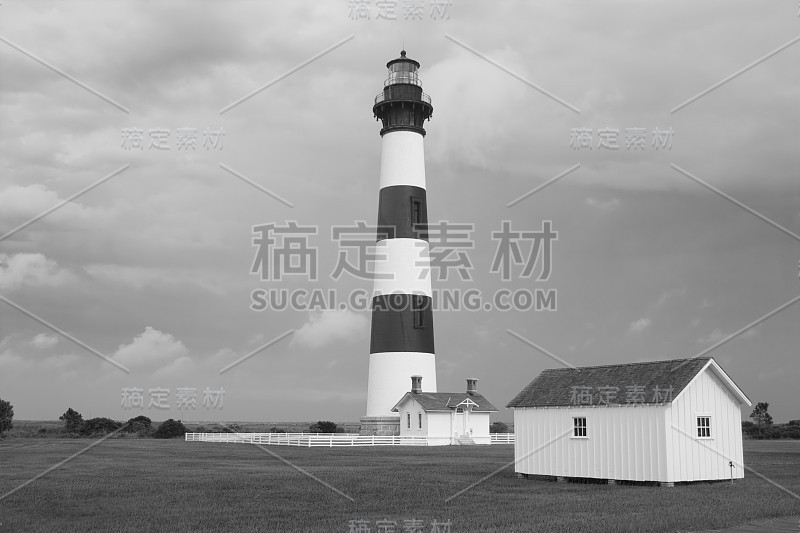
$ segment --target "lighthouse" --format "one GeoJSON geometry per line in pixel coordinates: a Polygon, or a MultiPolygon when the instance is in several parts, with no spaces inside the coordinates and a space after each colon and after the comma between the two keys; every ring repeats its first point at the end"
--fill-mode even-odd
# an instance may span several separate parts
{"type": "Polygon", "coordinates": [[[366,416],[361,418],[361,433],[368,435],[399,435],[400,417],[391,409],[408,390],[410,376],[421,376],[428,392],[436,392],[436,379],[428,236],[426,232],[427,219],[426,185],[423,139],[426,133],[422,123],[432,115],[433,109],[430,97],[424,93],[418,75],[420,63],[407,57],[404,49],[399,57],[387,63],[388,75],[382,91],[374,100],[373,113],[381,123],[381,158],[377,240],[376,244],[366,416]]]}

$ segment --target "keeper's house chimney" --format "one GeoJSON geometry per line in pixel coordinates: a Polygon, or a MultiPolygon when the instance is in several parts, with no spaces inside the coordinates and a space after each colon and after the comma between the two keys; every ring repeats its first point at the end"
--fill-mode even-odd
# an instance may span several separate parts
{"type": "Polygon", "coordinates": [[[479,380],[476,378],[467,378],[466,381],[467,384],[466,393],[472,395],[476,393],[477,381],[479,380]]]}
{"type": "Polygon", "coordinates": [[[411,388],[411,393],[418,394],[422,392],[422,376],[418,375],[411,376],[412,385],[411,388]]]}

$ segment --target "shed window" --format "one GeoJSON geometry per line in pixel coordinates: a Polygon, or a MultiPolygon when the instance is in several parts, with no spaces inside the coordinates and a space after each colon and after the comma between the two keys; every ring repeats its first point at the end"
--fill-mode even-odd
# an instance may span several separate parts
{"type": "Polygon", "coordinates": [[[697,438],[711,438],[711,433],[710,416],[697,416],[697,438]]]}
{"type": "Polygon", "coordinates": [[[420,413],[418,413],[418,424],[420,430],[422,427],[422,414],[420,413]]]}
{"type": "Polygon", "coordinates": [[[573,417],[573,437],[587,437],[587,426],[585,417],[573,417]]]}
{"type": "Polygon", "coordinates": [[[407,413],[407,428],[411,429],[410,428],[410,419],[411,421],[410,413],[407,413]]]}

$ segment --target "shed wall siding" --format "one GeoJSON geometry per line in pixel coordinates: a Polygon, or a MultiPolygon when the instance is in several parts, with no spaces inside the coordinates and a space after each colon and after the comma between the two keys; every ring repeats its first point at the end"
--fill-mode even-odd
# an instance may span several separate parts
{"type": "Polygon", "coordinates": [[[522,473],[544,475],[642,481],[667,481],[667,456],[664,452],[666,406],[633,406],[605,407],[580,406],[560,408],[515,408],[514,413],[515,434],[515,470],[522,473]],[[573,416],[584,416],[587,420],[587,438],[573,438],[573,416]]]}
{"type": "Polygon", "coordinates": [[[743,458],[740,404],[719,381],[710,370],[705,370],[672,403],[666,414],[667,446],[669,473],[669,482],[728,479],[732,476],[728,461],[733,461],[736,466],[733,470],[733,478],[744,478],[742,462],[743,458]],[[697,439],[697,416],[711,415],[711,439],[697,439]]]}

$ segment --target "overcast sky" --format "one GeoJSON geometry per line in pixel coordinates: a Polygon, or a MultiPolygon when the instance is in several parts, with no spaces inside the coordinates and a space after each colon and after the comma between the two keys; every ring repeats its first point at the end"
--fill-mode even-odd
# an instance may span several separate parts
{"type": "MultiPolygon", "coordinates": [[[[453,272],[433,284],[438,290],[555,290],[557,310],[440,311],[435,314],[438,390],[462,391],[465,377],[479,377],[478,390],[500,407],[545,368],[693,357],[798,297],[800,249],[800,68],[800,21],[797,1],[541,2],[456,0],[406,15],[406,1],[396,1],[393,21],[379,16],[378,1],[359,8],[346,0],[275,2],[4,2],[0,7],[0,235],[0,371],[0,397],[13,403],[17,419],[55,419],[70,406],[88,417],[269,421],[318,420],[355,421],[365,413],[370,312],[360,309],[252,311],[253,290],[371,291],[371,280],[347,275],[331,279],[341,247],[330,239],[332,227],[376,223],[381,140],[371,107],[386,78],[385,64],[404,48],[421,64],[420,77],[435,109],[425,139],[429,220],[473,224],[470,280],[453,272]],[[266,280],[250,273],[256,256],[252,226],[290,222],[318,229],[307,242],[317,250],[318,280],[302,275],[266,280]],[[538,231],[549,220],[555,232],[550,279],[523,278],[517,264],[507,282],[490,271],[504,219],[519,231],[538,231]],[[197,388],[197,408],[177,412],[177,388],[197,388]],[[122,388],[144,389],[143,409],[123,409],[122,388]],[[149,406],[148,390],[169,388],[168,411],[149,406]],[[202,407],[203,390],[225,390],[223,406],[202,407]],[[179,149],[179,128],[196,129],[196,149],[179,149]],[[626,129],[644,128],[644,147],[626,148],[626,129]],[[600,147],[601,130],[618,130],[618,150],[600,147]],[[142,129],[144,149],[133,149],[123,130],[142,129]],[[152,148],[150,130],[169,130],[164,149],[152,148]],[[20,230],[22,225],[95,183],[93,188],[20,230]],[[590,149],[571,136],[580,127],[591,131],[590,149]],[[652,143],[655,130],[672,131],[669,146],[652,143]],[[285,333],[280,340],[232,367],[235,362],[285,333]],[[557,176],[547,187],[514,202],[557,176]]],[[[776,422],[799,418],[796,383],[800,382],[800,301],[709,351],[753,402],[766,401],[776,422]]],[[[512,420],[503,408],[496,419],[512,420]]]]}

